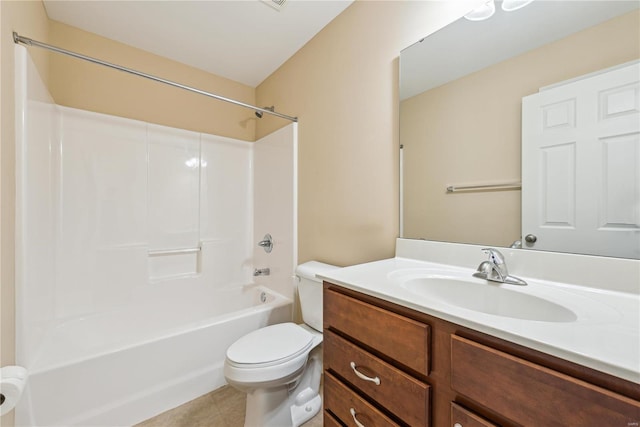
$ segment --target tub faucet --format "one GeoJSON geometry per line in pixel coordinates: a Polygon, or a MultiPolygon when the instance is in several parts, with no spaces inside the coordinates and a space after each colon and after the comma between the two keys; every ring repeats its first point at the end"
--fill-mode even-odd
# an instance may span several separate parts
{"type": "Polygon", "coordinates": [[[514,276],[509,275],[504,257],[498,250],[491,248],[486,248],[481,250],[489,256],[489,260],[483,262],[478,266],[477,270],[472,276],[492,281],[502,283],[518,285],[527,285],[527,283],[523,280],[514,276]]]}
{"type": "Polygon", "coordinates": [[[266,276],[270,275],[270,268],[263,268],[259,269],[257,267],[254,271],[253,275],[256,276],[266,276]]]}

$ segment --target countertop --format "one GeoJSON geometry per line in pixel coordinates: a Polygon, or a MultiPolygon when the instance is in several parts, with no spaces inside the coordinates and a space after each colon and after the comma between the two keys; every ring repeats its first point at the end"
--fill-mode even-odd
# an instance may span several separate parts
{"type": "Polygon", "coordinates": [[[402,285],[403,280],[412,275],[419,276],[421,271],[450,269],[456,273],[471,276],[475,270],[455,266],[405,258],[397,257],[389,259],[347,267],[322,273],[318,277],[335,284],[372,296],[515,343],[640,384],[640,294],[630,293],[522,277],[529,282],[529,286],[519,286],[481,282],[477,286],[504,286],[515,292],[521,292],[539,297],[567,308],[577,315],[574,320],[558,322],[531,320],[494,315],[468,309],[416,294],[402,285]]]}

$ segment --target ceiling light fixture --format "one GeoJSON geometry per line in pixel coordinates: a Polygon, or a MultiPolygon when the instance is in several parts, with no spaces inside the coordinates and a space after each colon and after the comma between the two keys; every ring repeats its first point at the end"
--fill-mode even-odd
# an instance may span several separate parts
{"type": "Polygon", "coordinates": [[[264,3],[278,11],[281,11],[285,4],[286,0],[260,0],[264,3]]]}
{"type": "Polygon", "coordinates": [[[488,19],[495,13],[495,4],[494,0],[490,0],[480,6],[474,9],[470,12],[463,16],[468,20],[473,21],[480,21],[488,19]]]}
{"type": "Polygon", "coordinates": [[[501,7],[502,7],[502,10],[509,12],[517,10],[522,8],[526,6],[532,2],[534,0],[503,0],[501,7]]]}

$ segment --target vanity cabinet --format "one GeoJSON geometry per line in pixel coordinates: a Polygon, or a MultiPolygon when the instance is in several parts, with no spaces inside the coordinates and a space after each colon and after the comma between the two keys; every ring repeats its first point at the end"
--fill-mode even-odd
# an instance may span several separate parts
{"type": "Polygon", "coordinates": [[[640,385],[515,344],[376,298],[325,281],[324,288],[324,389],[325,425],[372,426],[496,427],[537,426],[640,426],[640,385]]]}
{"type": "Polygon", "coordinates": [[[430,425],[430,386],[422,380],[428,376],[430,363],[430,326],[426,324],[326,287],[324,291],[324,368],[325,372],[324,395],[325,410],[346,424],[358,426],[357,422],[367,427],[408,425],[417,427],[430,425]]]}

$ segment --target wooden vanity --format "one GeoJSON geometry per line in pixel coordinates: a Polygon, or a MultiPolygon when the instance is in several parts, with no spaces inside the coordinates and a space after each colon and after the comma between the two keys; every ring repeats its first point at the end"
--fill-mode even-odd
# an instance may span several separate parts
{"type": "Polygon", "coordinates": [[[498,426],[506,427],[527,426],[633,427],[640,426],[640,385],[626,380],[478,332],[399,305],[336,285],[324,282],[324,426],[354,426],[358,427],[391,426],[475,427],[498,426]]]}

